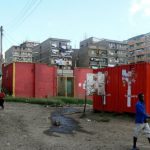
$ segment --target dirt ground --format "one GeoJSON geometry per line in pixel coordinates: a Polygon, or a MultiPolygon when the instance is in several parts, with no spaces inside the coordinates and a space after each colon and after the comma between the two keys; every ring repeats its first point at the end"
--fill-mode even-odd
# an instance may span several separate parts
{"type": "MultiPolygon", "coordinates": [[[[81,113],[77,112],[78,113],[66,113],[65,115],[73,119],[78,123],[77,130],[75,130],[71,133],[63,133],[51,132],[50,127],[52,126],[50,117],[52,112],[55,112],[59,108],[52,107],[48,107],[37,105],[18,103],[5,103],[5,110],[0,110],[0,150],[130,150],[132,146],[132,136],[134,125],[134,117],[130,117],[126,115],[118,115],[102,113],[96,113],[96,114],[92,112],[92,108],[88,108],[87,112],[87,116],[81,119],[81,113]]],[[[138,141],[138,145],[141,150],[149,150],[150,146],[147,140],[144,136],[141,136],[138,141]]],[[[83,108],[77,108],[80,110],[83,108]]],[[[56,128],[60,128],[58,125],[56,128]]]]}

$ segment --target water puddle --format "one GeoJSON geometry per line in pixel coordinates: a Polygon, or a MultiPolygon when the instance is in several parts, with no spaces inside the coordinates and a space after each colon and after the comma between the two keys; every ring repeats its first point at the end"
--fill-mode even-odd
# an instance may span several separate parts
{"type": "Polygon", "coordinates": [[[73,108],[60,108],[58,109],[54,112],[51,115],[51,121],[52,125],[51,125],[50,129],[49,129],[45,131],[44,132],[44,133],[49,135],[53,135],[54,131],[55,133],[72,134],[74,134],[74,131],[78,131],[86,133],[90,133],[84,130],[80,127],[79,122],[78,122],[72,118],[68,116],[66,116],[74,113],[78,113],[82,112],[81,110],[73,108]]]}

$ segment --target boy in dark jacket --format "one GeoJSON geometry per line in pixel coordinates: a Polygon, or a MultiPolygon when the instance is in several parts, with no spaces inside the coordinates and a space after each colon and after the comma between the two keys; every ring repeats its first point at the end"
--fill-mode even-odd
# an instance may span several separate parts
{"type": "Polygon", "coordinates": [[[4,108],[4,104],[5,92],[4,94],[3,90],[1,90],[0,95],[0,105],[2,108],[3,110],[4,108]]]}
{"type": "Polygon", "coordinates": [[[140,150],[136,147],[136,143],[139,135],[142,131],[145,134],[148,139],[148,140],[150,144],[150,128],[148,122],[147,124],[147,119],[150,118],[150,117],[146,112],[144,100],[144,95],[145,94],[141,93],[139,94],[138,95],[138,99],[139,99],[137,103],[136,104],[136,117],[135,121],[136,125],[133,138],[133,149],[131,150],[140,150]]]}

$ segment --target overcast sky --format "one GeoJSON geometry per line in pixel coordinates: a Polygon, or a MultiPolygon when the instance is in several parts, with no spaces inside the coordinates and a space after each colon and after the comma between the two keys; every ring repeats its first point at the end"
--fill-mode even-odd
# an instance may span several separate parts
{"type": "Polygon", "coordinates": [[[134,36],[150,32],[150,0],[11,0],[0,0],[0,25],[2,25],[4,29],[3,49],[6,50],[13,45],[18,45],[27,40],[41,42],[45,40],[49,37],[71,39],[73,47],[78,47],[80,41],[84,39],[92,36],[100,38],[105,38],[115,40],[125,40],[134,36]]]}

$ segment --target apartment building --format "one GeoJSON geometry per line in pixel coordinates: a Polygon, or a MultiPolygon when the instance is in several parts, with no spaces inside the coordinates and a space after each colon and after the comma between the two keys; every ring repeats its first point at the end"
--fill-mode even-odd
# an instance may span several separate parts
{"type": "Polygon", "coordinates": [[[128,63],[127,62],[127,56],[126,58],[127,52],[127,43],[125,42],[111,40],[105,39],[99,39],[94,37],[90,37],[90,38],[80,42],[80,48],[78,56],[78,63],[79,67],[87,67],[95,69],[99,68],[103,68],[109,66],[114,66],[124,64],[128,63]]]}
{"type": "Polygon", "coordinates": [[[78,66],[79,66],[78,62],[79,54],[79,49],[76,48],[71,50],[73,51],[72,54],[72,69],[73,69],[78,66]]]}
{"type": "Polygon", "coordinates": [[[50,38],[46,40],[33,48],[33,58],[34,62],[40,62],[45,63],[49,65],[55,65],[60,69],[65,69],[67,70],[72,68],[72,54],[71,56],[72,51],[70,43],[70,40],[54,38],[50,38]]]}
{"type": "Polygon", "coordinates": [[[31,42],[28,41],[24,42],[18,46],[13,46],[8,49],[5,53],[5,63],[8,64],[14,62],[32,62],[32,50],[34,46],[38,45],[39,44],[35,42],[31,42]]]}
{"type": "Polygon", "coordinates": [[[127,58],[127,42],[125,41],[120,41],[112,40],[104,39],[100,41],[99,44],[104,46],[107,51],[107,62],[108,66],[115,66],[125,64],[127,64],[128,59],[127,58]]]}
{"type": "Polygon", "coordinates": [[[137,36],[133,37],[129,39],[128,40],[128,63],[132,63],[143,62],[143,61],[145,62],[149,62],[150,60],[150,33],[146,33],[148,34],[144,34],[137,36]]]}
{"type": "Polygon", "coordinates": [[[32,49],[34,49],[32,48],[40,44],[38,43],[40,42],[27,41],[23,42],[21,45],[20,43],[20,47],[24,48],[25,50],[25,48],[32,49]]]}

